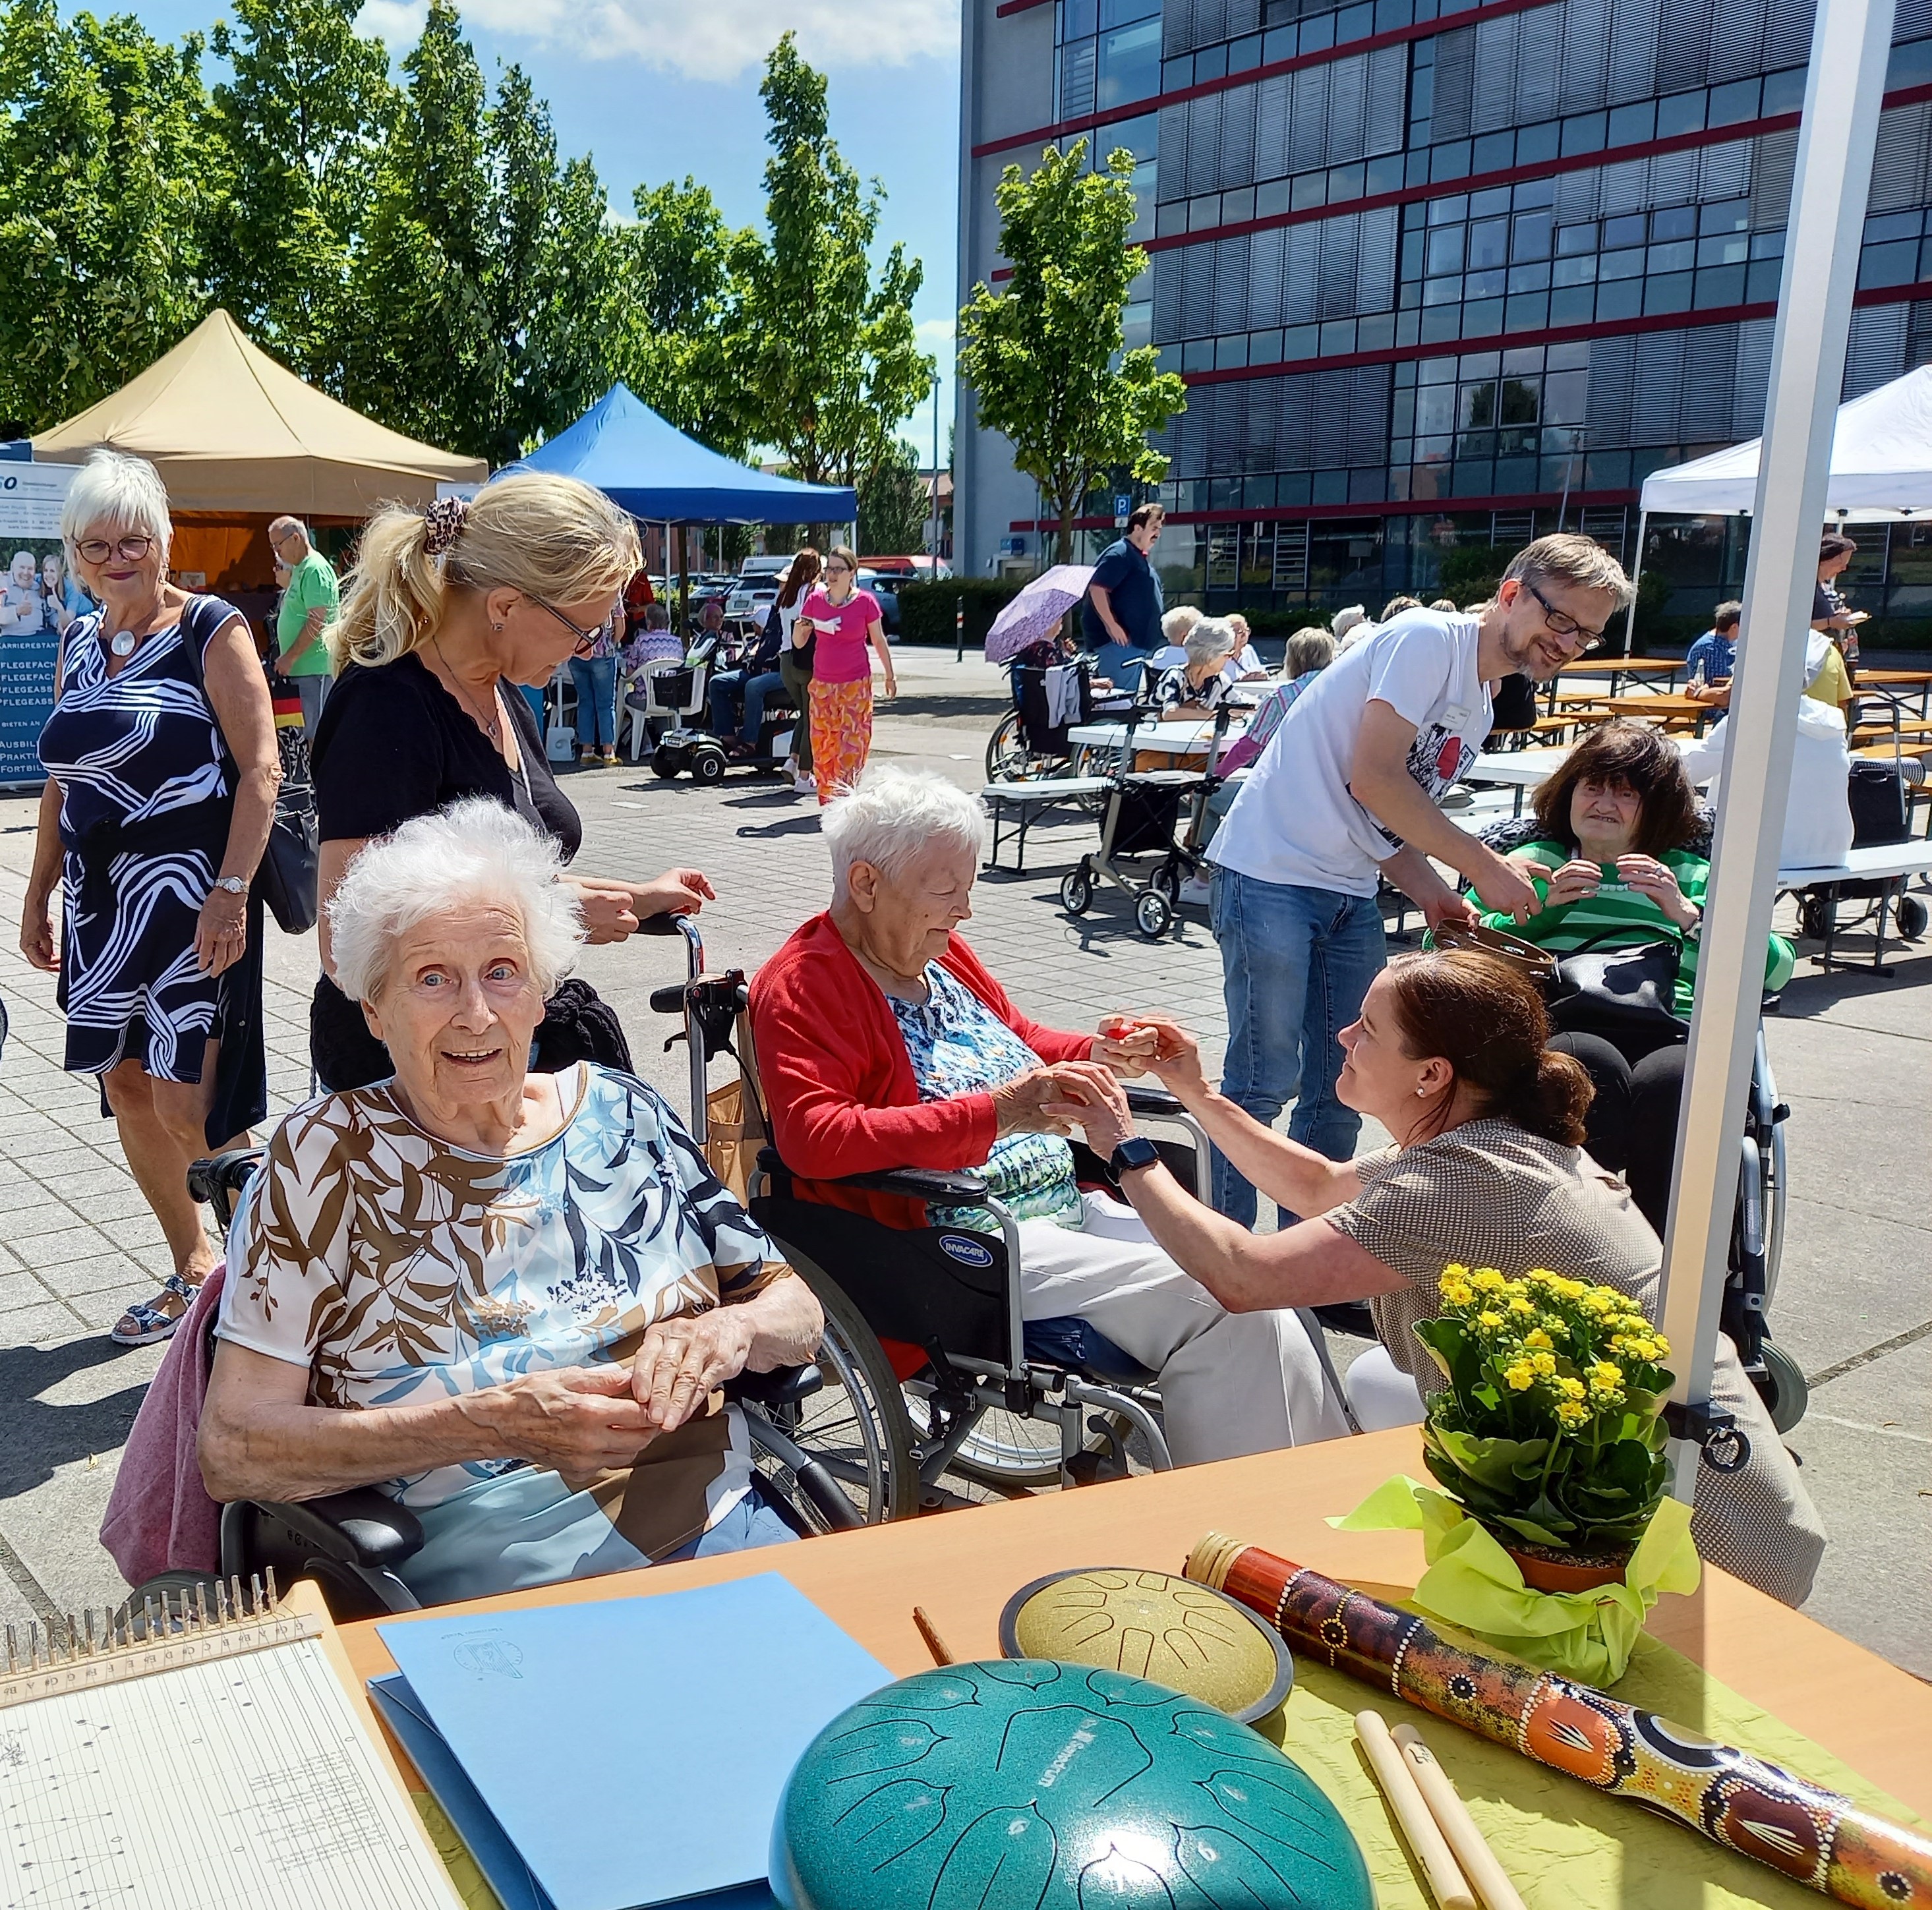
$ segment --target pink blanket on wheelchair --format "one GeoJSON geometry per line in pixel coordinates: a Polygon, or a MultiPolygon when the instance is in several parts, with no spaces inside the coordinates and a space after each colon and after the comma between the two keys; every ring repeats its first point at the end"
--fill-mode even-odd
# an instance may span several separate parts
{"type": "Polygon", "coordinates": [[[225,1279],[226,1267],[219,1264],[208,1274],[174,1335],[140,1407],[123,1453],[99,1537],[129,1585],[136,1585],[171,1569],[214,1572],[219,1569],[220,1505],[206,1492],[197,1456],[199,1421],[213,1356],[212,1329],[225,1279]]]}

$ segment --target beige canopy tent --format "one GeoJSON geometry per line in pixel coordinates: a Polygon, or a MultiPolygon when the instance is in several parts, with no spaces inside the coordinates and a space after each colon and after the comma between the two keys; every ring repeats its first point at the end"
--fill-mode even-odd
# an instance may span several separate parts
{"type": "Polygon", "coordinates": [[[157,466],[177,511],[361,520],[386,500],[424,504],[434,499],[438,482],[479,482],[488,475],[486,461],[446,452],[389,430],[309,385],[253,343],[226,310],[218,308],[176,347],[115,394],[32,440],[35,460],[76,463],[101,445],[144,457],[157,466]]]}

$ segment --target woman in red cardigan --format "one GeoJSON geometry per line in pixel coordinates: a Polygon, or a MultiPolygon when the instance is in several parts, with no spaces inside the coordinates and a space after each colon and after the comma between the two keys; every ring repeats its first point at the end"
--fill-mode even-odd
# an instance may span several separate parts
{"type": "Polygon", "coordinates": [[[1292,1310],[1231,1314],[1162,1253],[1125,1203],[1076,1186],[1066,1130],[1043,1111],[1066,1099],[1056,1066],[1090,1060],[1137,1074],[1147,1059],[1137,1046],[1044,1027],[1022,1015],[955,930],[969,916],[982,832],[978,804],[942,777],[880,768],[826,810],[824,828],[835,872],[832,908],[802,925],[760,970],[750,991],[754,1037],[776,1144],[805,1197],[860,1209],[893,1225],[991,1229],[987,1215],[814,1184],[847,1175],[912,1166],[979,1173],[1018,1222],[1026,1318],[1078,1317],[1160,1376],[1167,1441],[1180,1464],[1235,1456],[1339,1435],[1346,1430],[1304,1330],[1292,1310]]]}

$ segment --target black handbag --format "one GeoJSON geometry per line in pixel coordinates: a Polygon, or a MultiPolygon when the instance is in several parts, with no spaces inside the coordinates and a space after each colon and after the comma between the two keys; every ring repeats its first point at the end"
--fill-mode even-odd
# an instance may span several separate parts
{"type": "Polygon", "coordinates": [[[1847,794],[1853,825],[1853,847],[1887,846],[1905,842],[1911,838],[1909,797],[1900,765],[1869,760],[1852,761],[1847,794]]]}
{"type": "MultiPolygon", "coordinates": [[[[253,886],[284,932],[302,934],[315,926],[319,914],[319,831],[311,787],[305,782],[282,784],[267,844],[254,877],[253,886]]],[[[206,644],[238,612],[223,598],[198,595],[190,598],[181,619],[183,655],[195,688],[208,703],[202,656],[206,644]]],[[[231,790],[237,786],[239,771],[224,736],[222,763],[231,790]]],[[[208,703],[219,730],[219,718],[208,703]]]]}
{"type": "Polygon", "coordinates": [[[1682,937],[1599,949],[1596,944],[1624,931],[1613,931],[1558,958],[1546,1000],[1552,1024],[1562,1033],[1598,1032],[1610,1037],[1622,1033],[1666,1035],[1680,1040],[1688,1036],[1688,1024],[1675,1012],[1674,1002],[1682,953],[1682,937]]]}

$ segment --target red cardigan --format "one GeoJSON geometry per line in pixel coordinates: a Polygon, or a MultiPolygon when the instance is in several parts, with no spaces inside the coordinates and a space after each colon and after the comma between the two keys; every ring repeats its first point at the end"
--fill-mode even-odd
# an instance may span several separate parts
{"type": "MultiPolygon", "coordinates": [[[[758,1068],[778,1152],[798,1177],[800,1196],[870,1213],[889,1225],[923,1226],[920,1203],[850,1189],[804,1183],[908,1166],[968,1171],[985,1163],[998,1136],[992,1093],[983,1091],[922,1104],[904,1039],[886,997],[850,951],[828,913],[806,922],[760,970],[750,989],[750,1012],[758,1068]]],[[[1022,1015],[957,933],[940,961],[1046,1063],[1089,1058],[1094,1037],[1046,1028],[1022,1015]]]]}

